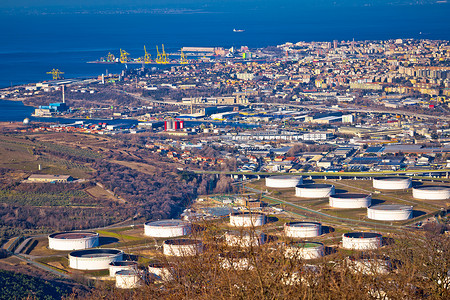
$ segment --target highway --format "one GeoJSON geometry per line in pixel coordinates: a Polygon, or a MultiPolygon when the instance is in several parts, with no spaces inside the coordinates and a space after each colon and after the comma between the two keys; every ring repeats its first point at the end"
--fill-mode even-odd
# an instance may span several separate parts
{"type": "MultiPolygon", "coordinates": [[[[376,109],[356,107],[351,106],[335,108],[331,107],[308,105],[297,104],[287,103],[274,103],[266,102],[264,103],[251,103],[251,105],[260,106],[265,106],[288,107],[299,108],[309,110],[313,109],[327,111],[342,111],[366,113],[373,113],[388,114],[403,115],[411,117],[426,119],[434,119],[441,120],[450,121],[450,116],[445,114],[441,115],[435,115],[423,114],[395,109],[376,109]]],[[[146,97],[144,97],[121,90],[115,89],[115,91],[123,93],[145,102],[149,102],[161,104],[165,104],[183,106],[191,106],[191,103],[184,103],[176,101],[162,101],[156,100],[146,97]]],[[[195,104],[196,107],[200,104],[195,104]]]]}

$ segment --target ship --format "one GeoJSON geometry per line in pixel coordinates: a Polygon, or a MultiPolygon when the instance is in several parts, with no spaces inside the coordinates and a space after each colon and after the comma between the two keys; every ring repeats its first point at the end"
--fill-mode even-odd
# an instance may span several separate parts
{"type": "Polygon", "coordinates": [[[246,30],[240,29],[233,29],[233,32],[243,32],[246,30]]]}

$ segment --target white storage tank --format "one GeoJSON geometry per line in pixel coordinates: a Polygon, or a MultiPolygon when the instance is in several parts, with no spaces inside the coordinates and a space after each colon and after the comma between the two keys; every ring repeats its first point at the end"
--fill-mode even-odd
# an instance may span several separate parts
{"type": "Polygon", "coordinates": [[[389,259],[383,258],[371,258],[373,257],[365,258],[360,258],[356,259],[352,257],[346,259],[348,267],[355,273],[361,273],[367,275],[387,275],[390,271],[392,269],[392,265],[389,259]]]}
{"type": "Polygon", "coordinates": [[[388,190],[403,190],[408,189],[412,186],[412,181],[410,177],[380,177],[378,178],[374,178],[373,181],[373,186],[375,189],[388,190]]]}
{"type": "Polygon", "coordinates": [[[161,281],[167,281],[172,280],[173,276],[172,275],[172,268],[169,264],[159,263],[150,263],[148,267],[148,272],[154,276],[155,276],[161,281]]]}
{"type": "Polygon", "coordinates": [[[347,193],[337,194],[329,197],[329,205],[334,208],[346,208],[351,209],[362,208],[366,208],[370,206],[372,198],[370,194],[347,193]]]}
{"type": "Polygon", "coordinates": [[[48,236],[49,248],[55,250],[66,251],[77,250],[81,250],[85,249],[92,248],[99,246],[99,234],[95,232],[79,231],[74,231],[72,232],[65,232],[55,233],[48,236]]]}
{"type": "Polygon", "coordinates": [[[348,233],[343,234],[342,239],[342,244],[343,248],[347,249],[360,250],[370,250],[379,248],[382,244],[382,235],[380,234],[369,232],[354,232],[348,233]]]}
{"type": "Polygon", "coordinates": [[[225,253],[220,253],[219,256],[219,264],[222,268],[227,269],[237,270],[240,271],[247,270],[251,270],[254,268],[251,264],[248,258],[248,254],[244,252],[227,252],[225,253]]]}
{"type": "Polygon", "coordinates": [[[109,269],[110,263],[123,260],[123,251],[116,249],[90,249],[86,250],[80,250],[69,253],[69,264],[70,268],[74,269],[85,270],[98,270],[109,269]]]}
{"type": "Polygon", "coordinates": [[[137,270],[138,266],[137,262],[133,261],[116,261],[109,264],[109,268],[110,276],[113,277],[114,277],[117,272],[123,270],[137,270]]]}
{"type": "Polygon", "coordinates": [[[302,259],[306,260],[313,259],[321,258],[324,254],[324,244],[317,242],[303,241],[299,242],[292,243],[286,246],[285,252],[285,256],[289,258],[302,259]]]}
{"type": "Polygon", "coordinates": [[[264,244],[267,240],[267,236],[263,233],[259,231],[229,231],[225,233],[225,241],[228,246],[239,247],[256,247],[264,244]]]}
{"type": "Polygon", "coordinates": [[[413,188],[413,197],[417,199],[426,200],[445,200],[450,199],[450,187],[448,186],[419,186],[421,187],[417,187],[413,188]]]}
{"type": "Polygon", "coordinates": [[[401,221],[406,220],[412,218],[413,214],[413,207],[405,205],[375,205],[367,209],[367,214],[369,219],[384,221],[401,221]]]}
{"type": "Polygon", "coordinates": [[[297,186],[298,185],[303,183],[303,180],[301,176],[300,176],[279,175],[281,176],[275,176],[267,177],[266,180],[266,185],[267,187],[278,188],[293,188],[297,186]]]}
{"type": "Polygon", "coordinates": [[[230,225],[236,227],[255,227],[264,225],[266,222],[266,217],[264,214],[256,212],[236,212],[238,213],[234,213],[230,214],[230,225]]]}
{"type": "Polygon", "coordinates": [[[335,194],[335,189],[334,185],[326,184],[302,184],[295,187],[295,194],[297,197],[308,198],[323,198],[328,197],[335,194]]]}
{"type": "Polygon", "coordinates": [[[122,289],[129,289],[141,287],[143,284],[143,280],[142,275],[139,271],[135,270],[122,270],[117,272],[115,276],[116,280],[116,287],[122,289]]]}
{"type": "Polygon", "coordinates": [[[284,231],[287,237],[296,238],[303,238],[316,237],[321,235],[322,233],[322,228],[321,223],[315,222],[288,222],[290,223],[285,223],[284,227],[284,231]]]}
{"type": "Polygon", "coordinates": [[[203,252],[203,244],[200,240],[188,239],[179,239],[175,240],[172,239],[164,241],[163,246],[163,254],[169,256],[192,256],[200,254],[203,252]]]}
{"type": "Polygon", "coordinates": [[[157,238],[170,238],[184,236],[190,234],[191,230],[191,224],[181,220],[159,220],[161,221],[148,222],[144,224],[144,235],[157,238]]]}

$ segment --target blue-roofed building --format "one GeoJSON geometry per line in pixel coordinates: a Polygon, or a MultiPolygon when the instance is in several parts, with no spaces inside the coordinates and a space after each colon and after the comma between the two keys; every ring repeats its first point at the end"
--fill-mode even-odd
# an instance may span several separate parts
{"type": "Polygon", "coordinates": [[[369,147],[365,150],[365,154],[375,154],[379,156],[384,152],[385,148],[384,146],[377,146],[375,147],[369,147]]]}

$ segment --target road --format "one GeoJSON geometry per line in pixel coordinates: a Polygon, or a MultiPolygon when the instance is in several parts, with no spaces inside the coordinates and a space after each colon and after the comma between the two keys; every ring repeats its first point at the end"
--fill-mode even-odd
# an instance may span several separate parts
{"type": "MultiPolygon", "coordinates": [[[[450,116],[446,114],[438,115],[434,115],[422,114],[414,112],[392,109],[376,109],[356,107],[349,106],[344,108],[342,107],[336,108],[330,107],[318,106],[295,104],[287,103],[289,104],[279,103],[252,103],[252,105],[259,106],[265,106],[288,107],[292,107],[304,109],[309,110],[314,109],[326,111],[341,111],[343,110],[351,112],[369,113],[392,114],[399,115],[403,115],[411,117],[426,119],[433,119],[450,121],[450,116]]],[[[115,89],[115,91],[123,93],[145,102],[149,102],[161,104],[166,104],[182,106],[191,106],[191,103],[184,103],[176,101],[160,101],[130,93],[126,91],[115,89]]]]}

